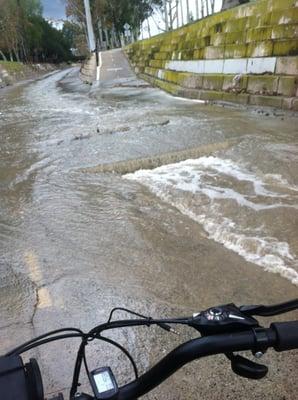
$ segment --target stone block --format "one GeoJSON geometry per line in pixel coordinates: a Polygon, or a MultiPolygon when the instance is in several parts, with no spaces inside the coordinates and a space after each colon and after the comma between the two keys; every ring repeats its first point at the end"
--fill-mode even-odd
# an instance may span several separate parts
{"type": "Polygon", "coordinates": [[[292,108],[294,111],[298,111],[298,100],[296,97],[294,100],[293,98],[292,104],[292,108]]]}
{"type": "Polygon", "coordinates": [[[196,60],[197,59],[203,59],[204,57],[204,49],[200,49],[198,50],[199,49],[195,50],[193,54],[193,58],[196,60]]]}
{"type": "Polygon", "coordinates": [[[218,91],[222,90],[224,78],[225,77],[221,74],[216,74],[214,75],[205,75],[203,79],[203,88],[209,90],[214,90],[218,91]]]}
{"type": "Polygon", "coordinates": [[[293,97],[297,94],[296,93],[298,86],[298,77],[293,77],[287,76],[289,77],[283,77],[283,76],[279,78],[278,89],[277,93],[280,95],[291,97],[293,97]]]}
{"type": "Polygon", "coordinates": [[[282,97],[272,96],[265,96],[251,95],[249,98],[249,104],[254,105],[262,106],[265,107],[269,107],[282,108],[283,99],[282,97]]]}
{"type": "Polygon", "coordinates": [[[164,52],[158,52],[154,54],[154,59],[159,60],[167,60],[171,58],[171,57],[170,53],[164,52]]]}
{"type": "Polygon", "coordinates": [[[247,73],[256,74],[273,73],[275,72],[276,64],[276,57],[259,57],[257,58],[249,58],[247,61],[247,73]]]}
{"type": "Polygon", "coordinates": [[[249,100],[249,94],[245,94],[229,93],[225,92],[222,97],[222,101],[231,102],[240,104],[247,105],[249,100]]]}
{"type": "Polygon", "coordinates": [[[225,48],[225,52],[224,57],[225,59],[236,58],[245,58],[246,56],[247,49],[247,45],[245,44],[240,45],[234,44],[230,45],[226,45],[225,48]]]}
{"type": "Polygon", "coordinates": [[[244,32],[233,32],[224,34],[224,39],[225,39],[224,43],[227,44],[245,44],[246,42],[246,31],[242,31],[244,32]]]}
{"type": "Polygon", "coordinates": [[[200,91],[195,89],[188,89],[182,88],[178,93],[179,96],[191,99],[200,99],[200,91]]]}
{"type": "Polygon", "coordinates": [[[293,56],[298,55],[298,39],[293,39],[295,40],[283,40],[275,42],[274,41],[273,51],[273,55],[278,56],[293,56]]]}
{"type": "Polygon", "coordinates": [[[181,51],[181,58],[179,59],[184,60],[191,60],[193,59],[194,51],[192,50],[183,50],[185,51],[181,51]]]}
{"type": "Polygon", "coordinates": [[[294,8],[283,9],[272,11],[270,23],[271,25],[292,24],[297,24],[298,22],[298,7],[294,7],[294,8]]]}
{"type": "Polygon", "coordinates": [[[267,40],[270,40],[272,36],[272,27],[259,27],[261,28],[256,28],[248,29],[247,32],[246,37],[246,41],[247,43],[254,42],[259,42],[267,40]]]}
{"type": "Polygon", "coordinates": [[[224,46],[212,47],[214,46],[210,46],[205,48],[204,53],[205,59],[223,59],[225,54],[225,50],[224,46]]]}
{"type": "Polygon", "coordinates": [[[160,52],[168,52],[170,53],[176,50],[177,46],[175,45],[163,45],[162,47],[161,45],[160,52]]]}
{"type": "Polygon", "coordinates": [[[234,75],[224,75],[224,79],[222,88],[224,91],[238,93],[245,91],[246,91],[247,87],[248,77],[245,75],[240,76],[234,75]]]}
{"type": "Polygon", "coordinates": [[[200,99],[203,100],[219,101],[222,100],[223,94],[223,92],[207,90],[201,90],[200,93],[200,99]]]}
{"type": "Polygon", "coordinates": [[[282,107],[283,109],[290,110],[292,109],[292,106],[294,98],[285,98],[287,97],[283,98],[282,107]]]}
{"type": "Polygon", "coordinates": [[[157,68],[164,68],[165,66],[166,61],[161,60],[157,60],[154,59],[150,60],[149,65],[150,67],[157,68]]]}
{"type": "Polygon", "coordinates": [[[298,75],[298,56],[294,57],[279,57],[277,58],[276,67],[276,74],[287,75],[298,75]]]}
{"type": "Polygon", "coordinates": [[[211,34],[210,43],[213,46],[221,46],[225,44],[225,37],[226,35],[222,33],[216,33],[212,35],[211,34]]]}
{"type": "Polygon", "coordinates": [[[218,74],[223,72],[224,60],[206,60],[205,59],[203,72],[209,74],[211,73],[218,74]]]}
{"type": "Polygon", "coordinates": [[[268,57],[272,56],[273,52],[273,41],[269,40],[268,41],[253,43],[248,44],[247,49],[246,56],[249,57],[268,57]]]}
{"type": "Polygon", "coordinates": [[[297,0],[269,0],[267,3],[268,10],[272,11],[277,10],[289,9],[292,7],[298,6],[297,5],[297,0]]]}
{"type": "Polygon", "coordinates": [[[271,38],[274,39],[289,39],[298,38],[298,25],[278,25],[280,26],[276,26],[272,27],[272,33],[271,38]]]}
{"type": "Polygon", "coordinates": [[[224,59],[224,64],[223,73],[226,74],[241,74],[246,73],[247,67],[247,59],[226,59],[225,61],[224,59]]]}
{"type": "Polygon", "coordinates": [[[223,29],[223,30],[225,33],[236,32],[241,32],[245,31],[248,19],[245,16],[244,18],[234,19],[234,18],[228,21],[227,22],[223,29]]]}
{"type": "Polygon", "coordinates": [[[263,75],[261,76],[249,76],[248,78],[247,91],[250,93],[254,94],[271,95],[276,94],[278,89],[278,84],[279,78],[274,76],[263,75]]]}
{"type": "Polygon", "coordinates": [[[180,74],[182,75],[180,83],[181,81],[181,86],[186,87],[184,88],[195,89],[202,88],[203,86],[203,81],[204,77],[202,75],[186,74],[180,74]]]}

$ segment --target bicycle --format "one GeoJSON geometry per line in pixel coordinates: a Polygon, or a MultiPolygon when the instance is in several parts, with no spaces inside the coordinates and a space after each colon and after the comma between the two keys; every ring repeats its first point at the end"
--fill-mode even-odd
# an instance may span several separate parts
{"type": "MultiPolygon", "coordinates": [[[[169,319],[154,319],[124,308],[114,308],[111,312],[107,322],[97,326],[87,333],[75,328],[59,329],[42,335],[19,346],[0,358],[0,388],[1,398],[8,400],[44,400],[44,393],[42,379],[37,361],[33,358],[25,365],[20,355],[27,351],[50,342],[70,338],[81,338],[81,343],[77,354],[69,400],[131,400],[140,397],[149,392],[186,364],[199,358],[218,354],[225,354],[231,365],[233,372],[238,375],[250,379],[261,379],[265,377],[268,371],[268,367],[234,353],[249,350],[258,358],[271,348],[278,352],[298,349],[298,321],[271,323],[269,328],[261,327],[255,316],[269,317],[298,309],[298,299],[284,303],[270,306],[258,305],[241,306],[237,307],[234,303],[209,308],[190,317],[184,317],[169,319]],[[102,335],[104,331],[126,327],[144,326],[156,325],[162,329],[171,332],[176,332],[172,325],[187,325],[200,333],[200,337],[183,343],[165,356],[154,366],[140,377],[134,359],[124,347],[115,341],[102,335]],[[110,367],[101,367],[89,372],[85,351],[86,346],[93,340],[100,340],[113,345],[123,352],[131,363],[135,374],[135,379],[120,388],[110,367]],[[79,381],[82,365],[84,365],[93,393],[92,395],[78,392],[79,381]],[[113,314],[118,311],[123,311],[134,315],[135,319],[113,320],[113,314]]],[[[50,400],[63,400],[64,395],[60,394],[50,400]]]]}

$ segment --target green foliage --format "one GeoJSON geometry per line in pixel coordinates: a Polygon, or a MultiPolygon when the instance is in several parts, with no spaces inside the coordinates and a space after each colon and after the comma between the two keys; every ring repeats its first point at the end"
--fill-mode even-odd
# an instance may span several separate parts
{"type": "Polygon", "coordinates": [[[72,56],[70,50],[70,43],[61,31],[55,30],[42,16],[42,6],[40,0],[0,0],[0,48],[1,52],[7,59],[26,62],[30,61],[39,62],[58,62],[70,60],[72,56]]]}

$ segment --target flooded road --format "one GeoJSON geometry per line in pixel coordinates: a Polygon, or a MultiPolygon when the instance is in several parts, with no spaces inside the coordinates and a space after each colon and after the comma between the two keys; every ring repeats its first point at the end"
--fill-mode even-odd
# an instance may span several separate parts
{"type": "MultiPolygon", "coordinates": [[[[256,112],[208,105],[174,98],[131,77],[113,82],[109,78],[101,88],[92,88],[79,82],[77,68],[58,72],[36,82],[18,86],[0,93],[0,314],[1,352],[33,336],[57,327],[78,326],[85,330],[106,319],[110,310],[116,306],[127,307],[148,315],[161,316],[185,315],[212,305],[233,301],[237,304],[280,302],[297,296],[298,274],[298,163],[297,118],[260,115],[256,112]],[[193,148],[202,149],[199,158],[187,157],[193,148]],[[116,174],[106,173],[120,162],[121,167],[116,174]],[[153,159],[156,169],[148,170],[148,158],[153,159]],[[184,161],[172,157],[182,153],[184,161]]],[[[149,395],[147,399],[246,399],[247,390],[257,399],[295,399],[293,380],[295,364],[293,355],[269,353],[263,358],[271,368],[269,378],[262,382],[250,382],[236,378],[227,367],[227,362],[222,356],[202,361],[199,377],[197,362],[186,367],[149,395]],[[218,383],[214,386],[213,377],[218,376],[218,383]]],[[[46,347],[38,352],[48,393],[70,386],[76,344],[67,342],[46,347]]],[[[154,329],[129,332],[124,330],[116,336],[132,351],[143,370],[182,340],[154,329]]],[[[131,370],[118,354],[105,347],[90,352],[91,366],[112,365],[122,384],[131,376],[131,370]]],[[[190,333],[185,331],[181,338],[190,337],[190,333]]]]}

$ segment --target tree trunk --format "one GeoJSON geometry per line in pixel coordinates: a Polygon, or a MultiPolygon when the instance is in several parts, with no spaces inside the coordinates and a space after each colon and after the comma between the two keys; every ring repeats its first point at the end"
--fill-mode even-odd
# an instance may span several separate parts
{"type": "Polygon", "coordinates": [[[189,0],[186,0],[186,4],[187,14],[187,23],[191,22],[190,21],[190,11],[189,4],[189,0]]]}
{"type": "Polygon", "coordinates": [[[179,0],[176,0],[176,10],[177,24],[177,28],[179,28],[179,0]]]}
{"type": "Polygon", "coordinates": [[[173,30],[173,19],[172,0],[168,0],[169,2],[169,17],[170,21],[169,26],[170,30],[173,30]]]}
{"type": "Polygon", "coordinates": [[[147,17],[147,26],[149,38],[151,38],[151,33],[149,20],[147,17]]]}
{"type": "Polygon", "coordinates": [[[168,31],[169,29],[168,15],[167,0],[163,0],[164,8],[165,24],[165,30],[168,31]]]}
{"type": "Polygon", "coordinates": [[[199,0],[196,0],[196,18],[198,21],[199,17],[199,0]]]}
{"type": "Polygon", "coordinates": [[[207,17],[210,13],[209,12],[209,0],[206,0],[206,9],[207,17]]]}
{"type": "Polygon", "coordinates": [[[98,24],[98,29],[99,39],[99,43],[101,50],[103,47],[103,40],[102,25],[101,19],[99,17],[98,24]]]}
{"type": "Polygon", "coordinates": [[[202,17],[203,19],[205,15],[204,14],[204,0],[201,0],[201,11],[202,17]]]}
{"type": "Polygon", "coordinates": [[[182,1],[184,0],[180,0],[180,4],[181,16],[181,26],[185,25],[184,24],[184,18],[183,7],[183,3],[182,1]]]}
{"type": "Polygon", "coordinates": [[[4,53],[0,50],[0,56],[4,59],[2,60],[7,61],[7,59],[4,53]]]}

